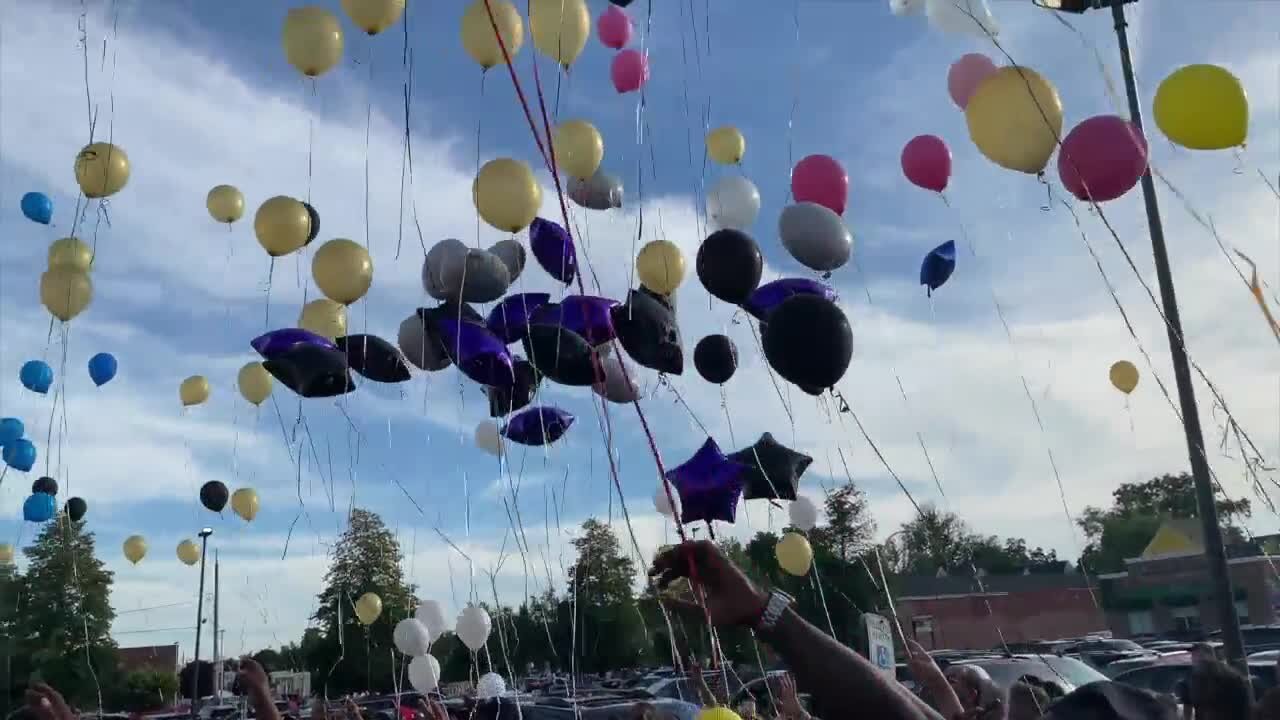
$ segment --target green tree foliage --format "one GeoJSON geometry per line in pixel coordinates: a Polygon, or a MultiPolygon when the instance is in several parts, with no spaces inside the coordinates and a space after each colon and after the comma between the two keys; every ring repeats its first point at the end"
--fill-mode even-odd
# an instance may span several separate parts
{"type": "Polygon", "coordinates": [[[178,683],[182,697],[189,699],[195,697],[206,697],[213,694],[215,683],[214,665],[211,661],[201,660],[197,662],[189,662],[182,668],[178,675],[178,683]]]}
{"type": "Polygon", "coordinates": [[[889,547],[884,548],[883,559],[894,572],[905,574],[937,574],[939,570],[947,574],[966,575],[977,569],[991,574],[1038,573],[1062,573],[1067,564],[1057,559],[1056,551],[1037,547],[1029,549],[1023,538],[1000,538],[994,535],[983,535],[973,532],[963,520],[953,513],[942,511],[926,503],[918,515],[903,525],[901,531],[889,547]]]}
{"type": "Polygon", "coordinates": [[[110,694],[109,707],[126,712],[148,712],[171,706],[175,701],[178,689],[178,677],[171,673],[144,670],[128,673],[110,694]]]}

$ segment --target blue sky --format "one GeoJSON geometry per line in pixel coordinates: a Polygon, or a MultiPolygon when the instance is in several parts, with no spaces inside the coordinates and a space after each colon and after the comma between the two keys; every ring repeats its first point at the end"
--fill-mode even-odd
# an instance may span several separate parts
{"type": "MultiPolygon", "coordinates": [[[[323,217],[321,236],[368,240],[375,266],[374,287],[350,314],[350,327],[393,339],[400,319],[428,301],[419,282],[422,254],[409,208],[414,201],[427,245],[449,236],[487,246],[503,236],[477,224],[468,193],[478,153],[534,161],[537,152],[504,69],[481,76],[456,39],[463,4],[411,2],[414,182],[401,203],[403,43],[401,26],[372,39],[348,29],[343,64],[311,85],[287,66],[278,42],[285,8],[238,0],[155,7],[125,0],[88,2],[88,93],[106,132],[130,154],[134,175],[97,231],[94,304],[51,344],[36,289],[48,242],[70,232],[75,201],[72,159],[89,135],[77,7],[23,0],[6,10],[0,66],[0,228],[0,411],[23,417],[66,493],[86,497],[101,554],[116,572],[117,636],[122,645],[192,641],[191,625],[197,573],[179,564],[172,548],[208,523],[221,556],[227,651],[250,650],[295,639],[313,610],[329,547],[351,503],[378,510],[400,536],[421,595],[458,607],[473,590],[492,600],[487,571],[506,603],[560,581],[573,528],[592,514],[622,525],[597,414],[581,389],[547,388],[543,398],[577,413],[578,424],[552,449],[514,453],[507,469],[472,446],[472,430],[485,414],[483,395],[451,369],[390,388],[367,383],[343,402],[295,400],[281,387],[258,414],[235,393],[235,371],[252,356],[247,341],[267,328],[292,325],[309,283],[309,255],[277,261],[267,305],[268,261],[252,235],[251,210],[272,194],[308,195],[323,217]],[[209,478],[260,490],[264,511],[250,526],[200,509],[195,490],[209,478]],[[24,360],[43,356],[60,371],[68,402],[49,433],[52,399],[24,392],[15,377],[24,360]],[[203,196],[220,182],[240,186],[251,209],[230,231],[207,218],[203,196]],[[54,196],[55,228],[42,228],[21,219],[16,200],[31,188],[54,196]],[[176,386],[190,374],[205,374],[215,387],[209,404],[181,413],[176,386]],[[120,377],[95,390],[83,367],[100,349],[120,357],[120,377]],[[120,542],[136,532],[150,539],[151,554],[135,568],[121,558],[120,542]],[[525,558],[510,532],[515,507],[528,540],[525,558]]],[[[608,82],[609,52],[593,38],[566,79],[538,57],[543,86],[558,117],[591,119],[606,137],[605,167],[625,178],[628,207],[607,213],[576,212],[604,295],[624,297],[638,245],[665,236],[692,258],[705,229],[699,191],[724,170],[701,166],[703,119],[741,127],[749,144],[742,171],[759,186],[765,203],[753,232],[767,257],[766,279],[807,274],[777,243],[775,218],[788,200],[788,168],[807,153],[831,153],[849,170],[854,262],[834,275],[855,332],[855,358],[841,388],[879,449],[916,499],[946,504],[977,528],[1078,554],[1046,452],[1054,452],[1070,512],[1105,501],[1115,485],[1186,466],[1182,436],[1065,209],[1041,212],[1046,188],[1031,178],[995,168],[974,150],[945,88],[946,67],[961,54],[978,50],[1005,61],[989,41],[939,33],[922,18],[897,18],[880,2],[691,2],[631,6],[653,68],[637,142],[637,95],[617,96],[608,82]],[[897,160],[902,144],[920,132],[943,136],[955,155],[950,205],[902,180],[897,160]],[[920,257],[947,238],[962,241],[960,268],[931,302],[915,283],[920,257]],[[1119,358],[1133,358],[1145,375],[1128,408],[1106,381],[1106,368],[1119,358]],[[918,445],[923,437],[948,496],[942,501],[918,445]],[[994,311],[995,296],[1012,328],[1010,343],[994,311]],[[1045,423],[1037,429],[1022,377],[1045,423]],[[643,238],[637,233],[643,171],[643,238]]],[[[1179,150],[1152,133],[1154,164],[1274,283],[1280,280],[1280,206],[1255,173],[1277,174],[1279,110],[1273,4],[1235,0],[1161,13],[1153,2],[1129,8],[1144,108],[1160,78],[1182,63],[1217,62],[1236,70],[1251,94],[1253,131],[1244,157],[1179,150]]],[[[784,392],[789,418],[744,325],[708,297],[691,273],[678,297],[687,349],[706,333],[726,332],[738,342],[743,364],[723,395],[690,371],[673,382],[697,420],[647,373],[643,406],[667,465],[681,463],[711,433],[725,449],[746,446],[765,430],[816,458],[801,487],[812,496],[845,479],[839,451],[870,498],[883,536],[910,517],[910,504],[853,424],[799,392],[784,392]]],[[[1167,192],[1161,196],[1191,350],[1269,460],[1280,454],[1277,349],[1230,264],[1211,238],[1167,192]]],[[[1063,97],[1067,125],[1115,109],[1106,83],[1122,88],[1108,14],[1066,18],[1075,31],[1025,2],[993,2],[1005,50],[1053,80],[1063,97]]],[[[631,408],[610,406],[620,480],[642,556],[674,534],[653,509],[654,465],[631,408]]],[[[1081,223],[1162,378],[1172,384],[1160,318],[1097,216],[1080,206],[1081,223]]],[[[1155,287],[1137,193],[1104,207],[1146,282],[1155,287]]],[[[1201,408],[1216,469],[1230,494],[1251,497],[1240,463],[1215,448],[1222,417],[1199,384],[1201,408]]],[[[29,478],[13,474],[0,490],[0,537],[25,544],[34,530],[18,521],[29,478]]],[[[784,522],[753,504],[730,532],[748,534],[784,522]]],[[[533,93],[531,41],[515,61],[525,91],[533,93]]],[[[528,290],[555,288],[532,266],[516,285],[528,290]]],[[[544,216],[559,217],[549,176],[543,172],[544,216]]],[[[1274,532],[1277,517],[1259,506],[1254,527],[1274,532]]]]}

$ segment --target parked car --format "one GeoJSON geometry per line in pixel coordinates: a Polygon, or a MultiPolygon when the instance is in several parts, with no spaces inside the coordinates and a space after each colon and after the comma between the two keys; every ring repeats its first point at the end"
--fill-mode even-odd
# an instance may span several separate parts
{"type": "MultiPolygon", "coordinates": [[[[1240,627],[1243,642],[1246,653],[1250,653],[1275,649],[1280,649],[1280,624],[1262,625],[1251,625],[1247,624],[1240,627]]],[[[1221,630],[1210,632],[1209,639],[1216,641],[1221,641],[1221,630]]]]}
{"type": "Polygon", "coordinates": [[[1042,681],[1055,683],[1068,693],[1078,687],[1093,682],[1107,680],[1106,676],[1078,659],[1048,654],[1020,654],[1006,657],[987,657],[961,660],[954,664],[976,665],[984,669],[996,684],[1005,689],[1010,688],[1021,677],[1029,675],[1042,681]]]}
{"type": "MultiPolygon", "coordinates": [[[[1156,692],[1176,696],[1180,685],[1189,682],[1192,666],[1189,653],[1185,658],[1133,670],[1118,675],[1113,680],[1156,692]]],[[[1263,693],[1277,685],[1275,663],[1271,662],[1249,660],[1248,664],[1251,682],[1256,697],[1260,698],[1263,693]]]]}
{"type": "Polygon", "coordinates": [[[648,703],[678,720],[695,720],[699,709],[696,705],[663,698],[650,698],[641,693],[602,693],[593,697],[573,699],[557,698],[546,698],[520,703],[517,711],[514,703],[502,703],[497,716],[500,720],[506,720],[508,707],[512,720],[519,717],[523,720],[614,720],[620,717],[632,717],[637,704],[648,703]]]}
{"type": "Polygon", "coordinates": [[[1063,647],[1058,651],[1060,654],[1076,656],[1096,668],[1101,669],[1116,661],[1140,658],[1154,658],[1155,653],[1130,640],[1120,639],[1089,639],[1063,647]]]}

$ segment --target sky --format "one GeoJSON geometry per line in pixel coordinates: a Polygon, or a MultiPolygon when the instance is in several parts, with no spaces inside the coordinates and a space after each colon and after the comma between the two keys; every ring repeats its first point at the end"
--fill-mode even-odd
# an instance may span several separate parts
{"type": "MultiPolygon", "coordinates": [[[[378,511],[403,544],[406,576],[453,613],[471,599],[512,603],[562,582],[576,528],[589,516],[607,520],[644,563],[675,531],[653,508],[656,466],[632,407],[609,406],[618,482],[611,475],[599,408],[585,389],[543,386],[541,399],[575,413],[578,423],[553,447],[512,450],[505,465],[474,447],[473,429],[488,413],[482,392],[451,368],[392,387],[366,382],[342,400],[298,400],[282,387],[257,411],[235,391],[236,371],[254,356],[247,341],[268,329],[291,326],[310,288],[309,250],[271,264],[252,234],[252,210],[277,193],[308,199],[322,215],[321,241],[343,236],[369,246],[375,269],[372,290],[350,310],[349,328],[393,339],[401,319],[430,302],[419,281],[424,250],[445,237],[485,247],[505,236],[478,221],[468,193],[479,162],[511,156],[538,168],[547,218],[560,210],[505,69],[482,74],[457,40],[463,3],[409,2],[407,24],[370,39],[349,25],[342,64],[312,83],[288,66],[279,43],[285,4],[15,0],[0,11],[0,414],[23,418],[40,454],[36,469],[0,485],[0,539],[25,546],[37,530],[20,519],[28,482],[44,472],[87,501],[100,556],[115,573],[113,635],[122,646],[178,642],[190,656],[199,572],[178,562],[174,547],[208,525],[219,561],[225,655],[297,640],[314,610],[330,550],[352,505],[378,511]],[[93,305],[64,328],[53,326],[36,293],[49,242],[73,232],[96,244],[93,305]],[[89,137],[93,133],[127,150],[133,171],[127,187],[77,225],[73,158],[89,137]],[[212,479],[259,491],[263,511],[251,524],[201,508],[196,490],[212,479]],[[245,192],[247,217],[228,229],[208,218],[204,194],[224,182],[245,192]],[[50,362],[66,404],[22,389],[17,368],[33,357],[50,362]],[[51,228],[24,221],[17,201],[26,190],[46,191],[56,204],[51,228]],[[214,389],[209,403],[182,411],[176,388],[191,374],[207,375],[214,389]],[[99,350],[119,357],[119,377],[95,389],[84,365],[99,350]],[[404,170],[407,58],[412,56],[412,180],[404,170]],[[137,567],[122,558],[121,542],[141,533],[151,550],[137,567]]],[[[939,32],[922,17],[895,17],[881,1],[637,2],[630,9],[653,72],[643,97],[616,94],[608,80],[609,51],[593,38],[567,76],[537,56],[538,77],[553,119],[588,118],[605,136],[605,168],[624,177],[626,206],[603,213],[571,207],[580,245],[595,272],[590,290],[621,299],[634,284],[633,257],[644,241],[671,239],[691,262],[706,231],[704,189],[725,173],[742,172],[760,187],[764,207],[751,231],[766,256],[765,280],[812,275],[783,250],[775,230],[794,162],[813,152],[835,156],[849,172],[853,260],[831,278],[854,331],[854,360],[839,386],[852,414],[774,382],[744,319],[706,294],[691,270],[677,298],[687,356],[701,336],[722,331],[737,342],[741,366],[722,391],[688,370],[665,386],[640,369],[644,412],[665,465],[681,463],[710,435],[727,451],[750,445],[764,431],[814,458],[800,491],[820,501],[823,490],[853,481],[867,493],[881,539],[913,517],[913,500],[955,511],[974,528],[1078,556],[1082,542],[1070,519],[1086,505],[1105,505],[1117,485],[1188,468],[1180,421],[1154,379],[1174,388],[1166,335],[1150,294],[1157,288],[1139,192],[1103,206],[1103,216],[1067,198],[1051,165],[1047,183],[996,167],[976,152],[946,91],[946,68],[967,51],[1036,68],[1059,88],[1068,127],[1094,114],[1126,113],[1110,15],[1056,17],[1025,2],[993,1],[1000,42],[939,32]],[[902,178],[898,156],[905,141],[926,132],[946,139],[955,162],[946,202],[902,178]],[[916,282],[921,257],[946,239],[961,244],[956,275],[930,299],[916,282]],[[705,128],[735,124],[748,140],[740,170],[703,165],[705,128]],[[1144,375],[1128,400],[1107,383],[1109,365],[1130,358],[1144,375]]],[[[1239,75],[1251,98],[1250,145],[1239,154],[1184,151],[1151,129],[1152,163],[1166,180],[1159,197],[1190,353],[1268,462],[1280,455],[1280,377],[1276,345],[1231,261],[1197,217],[1211,219],[1224,245],[1250,255],[1272,288],[1280,281],[1280,202],[1263,181],[1280,170],[1280,5],[1234,0],[1161,10],[1155,2],[1129,6],[1128,19],[1144,113],[1159,80],[1183,63],[1217,62],[1239,75]]],[[[1276,532],[1277,518],[1254,494],[1235,443],[1218,444],[1228,417],[1198,377],[1196,391],[1212,464],[1227,494],[1255,500],[1254,531],[1276,532]]],[[[722,536],[783,527],[785,514],[751,502],[722,536]]],[[[515,67],[537,114],[532,43],[526,40],[515,67]]],[[[532,263],[513,289],[565,292],[532,263]]]]}

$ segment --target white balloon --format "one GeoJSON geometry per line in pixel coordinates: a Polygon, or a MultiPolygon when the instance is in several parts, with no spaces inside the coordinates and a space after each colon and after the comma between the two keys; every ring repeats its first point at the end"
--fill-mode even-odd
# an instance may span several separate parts
{"type": "Polygon", "coordinates": [[[798,496],[796,500],[791,503],[789,509],[789,518],[792,525],[804,531],[812,530],[818,523],[818,509],[812,500],[805,496],[798,496]]]}
{"type": "Polygon", "coordinates": [[[419,657],[428,653],[431,640],[427,628],[415,618],[407,618],[398,622],[393,632],[393,640],[396,647],[403,653],[412,657],[419,657]]]}
{"type": "Polygon", "coordinates": [[[634,402],[639,396],[639,389],[634,380],[636,372],[634,367],[623,368],[624,359],[618,354],[599,356],[600,367],[604,377],[603,381],[593,385],[593,390],[599,395],[612,402],[621,404],[634,402]]]}
{"type": "Polygon", "coordinates": [[[924,9],[925,0],[889,0],[889,6],[892,13],[897,16],[917,15],[924,9]]]}
{"type": "Polygon", "coordinates": [[[478,447],[488,453],[495,456],[501,456],[503,453],[503,442],[497,424],[491,420],[485,420],[478,424],[475,433],[475,442],[478,447]]]}
{"type": "Polygon", "coordinates": [[[735,175],[728,175],[720,179],[708,193],[706,201],[708,215],[717,228],[747,230],[754,224],[761,206],[761,198],[757,187],[747,178],[735,175]]]}
{"type": "Polygon", "coordinates": [[[654,495],[654,503],[655,507],[660,514],[670,517],[674,517],[678,515],[679,507],[679,498],[673,486],[670,497],[670,499],[663,484],[660,483],[654,495]],[[674,506],[671,504],[674,499],[674,506]]]}
{"type": "Polygon", "coordinates": [[[440,677],[440,664],[432,655],[426,654],[413,658],[409,665],[408,672],[411,685],[420,693],[427,693],[438,688],[440,677]]]}
{"type": "Polygon", "coordinates": [[[982,38],[998,35],[998,26],[990,11],[986,0],[926,0],[925,5],[926,16],[931,24],[941,31],[966,34],[982,38]]]}
{"type": "Polygon", "coordinates": [[[779,234],[782,244],[795,259],[808,268],[822,272],[838,269],[847,263],[852,251],[852,236],[840,216],[825,206],[809,202],[800,202],[784,208],[779,218],[779,234]]]}
{"type": "Polygon", "coordinates": [[[449,630],[441,605],[437,601],[429,599],[422,602],[415,611],[415,617],[427,630],[430,640],[433,642],[449,630]]]}
{"type": "Polygon", "coordinates": [[[477,682],[476,689],[476,694],[479,699],[491,699],[503,695],[507,692],[507,686],[503,677],[499,673],[490,672],[480,677],[477,682]]]}
{"type": "Polygon", "coordinates": [[[459,614],[455,624],[457,637],[472,651],[477,651],[483,648],[491,631],[491,620],[489,614],[480,606],[470,605],[459,614]]]}
{"type": "Polygon", "coordinates": [[[467,264],[468,247],[458,239],[450,238],[437,242],[428,252],[424,259],[422,273],[422,281],[425,291],[432,297],[440,300],[457,298],[462,291],[467,264]]]}

